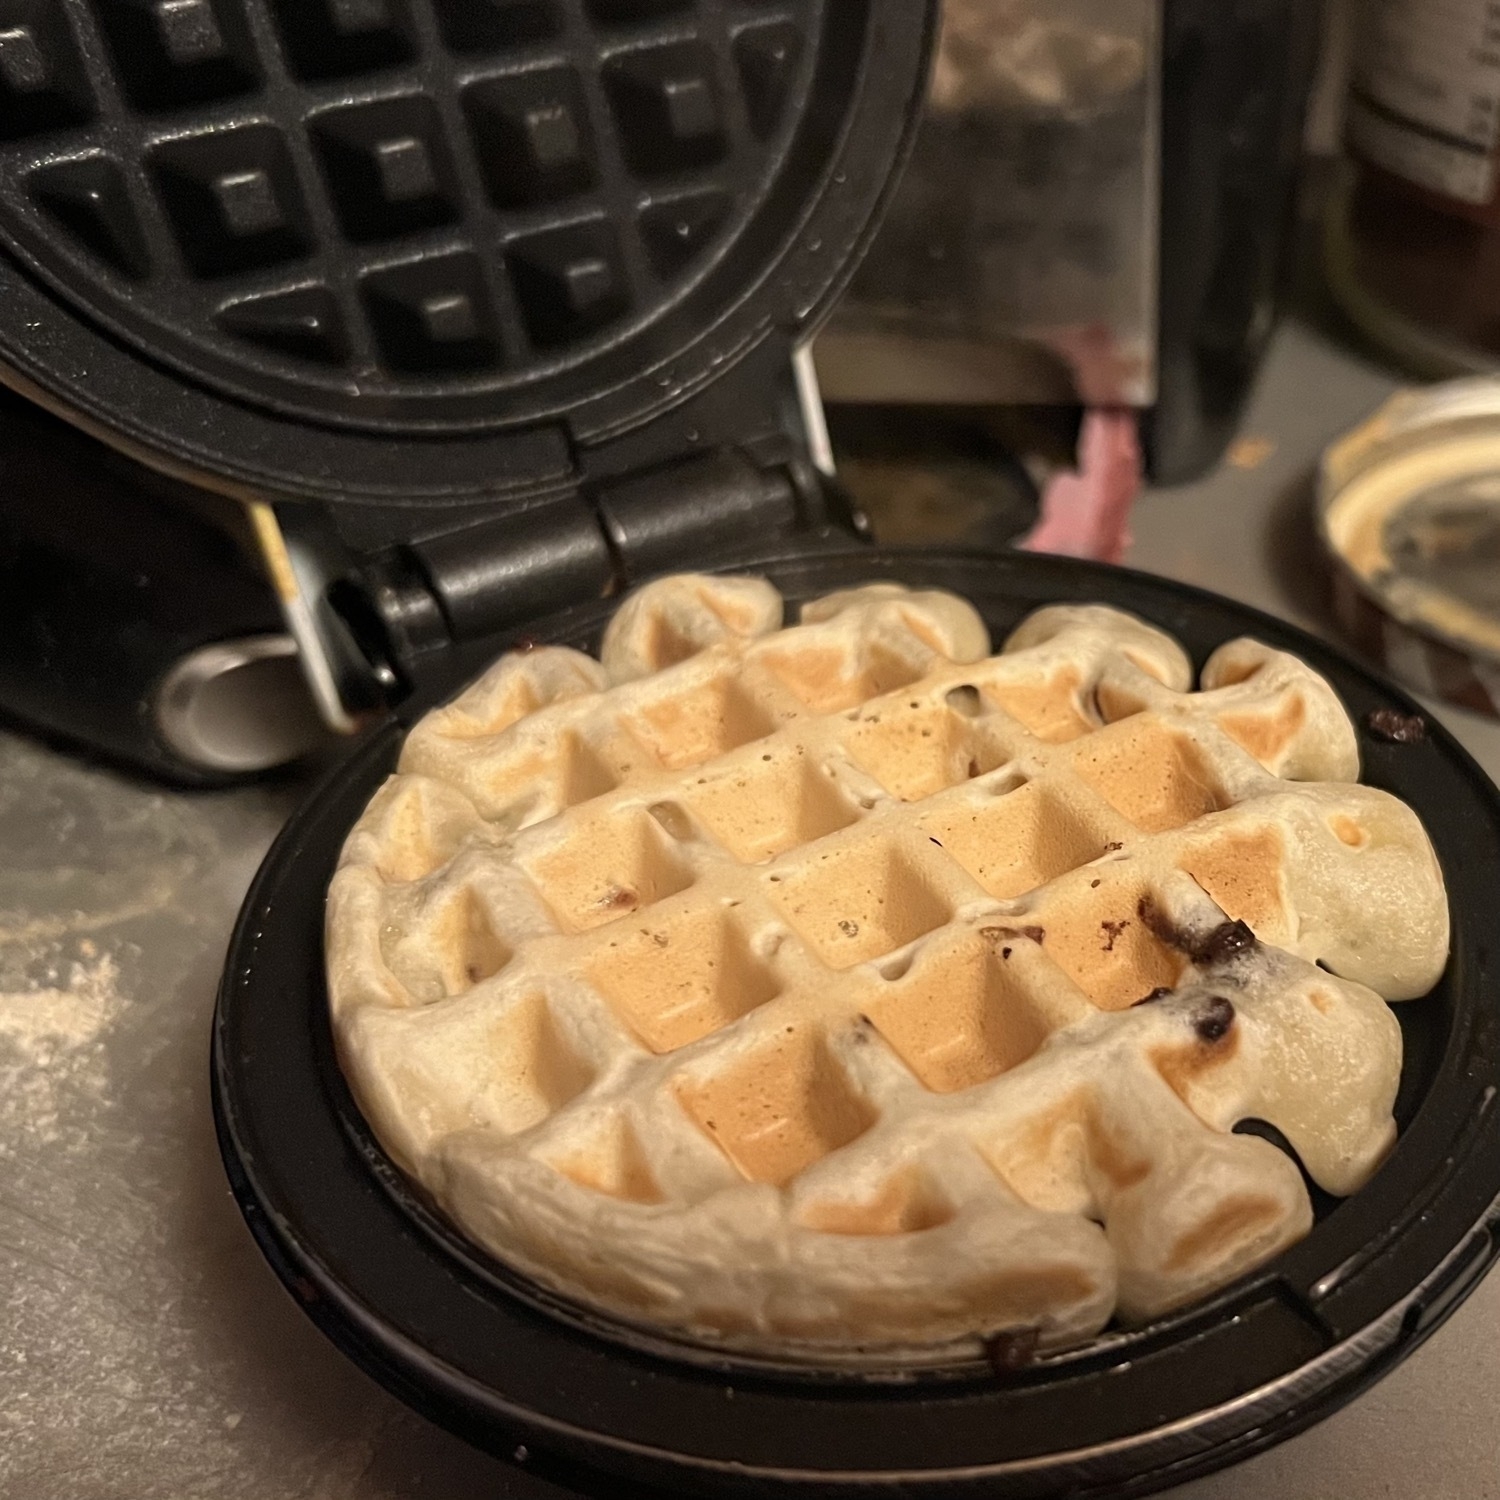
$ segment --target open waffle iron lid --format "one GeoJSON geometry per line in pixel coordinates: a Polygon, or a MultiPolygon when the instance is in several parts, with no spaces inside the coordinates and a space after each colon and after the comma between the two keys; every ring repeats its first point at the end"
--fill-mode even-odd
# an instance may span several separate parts
{"type": "Polygon", "coordinates": [[[589,452],[614,443],[629,469],[714,441],[715,432],[659,420],[708,387],[766,387],[767,351],[781,363],[831,302],[873,229],[920,112],[936,5],[905,0],[0,0],[0,375],[114,442],[220,490],[255,499],[323,500],[354,508],[483,505],[490,515],[532,508],[576,487],[589,452]]]}

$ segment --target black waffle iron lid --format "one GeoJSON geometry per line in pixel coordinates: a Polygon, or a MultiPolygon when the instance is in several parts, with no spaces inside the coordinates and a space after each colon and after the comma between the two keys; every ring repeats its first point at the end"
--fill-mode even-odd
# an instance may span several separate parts
{"type": "Polygon", "coordinates": [[[270,495],[358,500],[494,498],[559,484],[572,450],[641,429],[771,340],[786,348],[824,309],[869,235],[919,108],[934,6],[905,0],[0,0],[0,360],[70,411],[147,450],[270,495]]]}
{"type": "MultiPolygon", "coordinates": [[[[712,546],[827,519],[800,468],[788,359],[838,291],[873,231],[920,111],[937,0],[0,0],[0,376],[146,460],[247,500],[277,504],[308,611],[332,608],[389,676],[434,639],[461,639],[655,567],[700,559],[712,546]],[[359,582],[341,604],[335,584],[351,567],[359,582]]],[[[298,637],[330,657],[332,626],[313,620],[298,637]]]]}

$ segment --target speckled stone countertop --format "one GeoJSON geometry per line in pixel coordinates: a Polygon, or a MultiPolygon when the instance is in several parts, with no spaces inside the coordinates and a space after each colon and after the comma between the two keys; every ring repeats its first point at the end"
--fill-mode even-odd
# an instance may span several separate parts
{"type": "MultiPolygon", "coordinates": [[[[342,1357],[292,1304],[256,1251],[229,1195],[215,1146],[208,1096],[208,1035],[215,990],[230,923],[256,864],[306,782],[217,793],[164,792],[13,735],[0,735],[0,1496],[7,1500],[420,1500],[546,1500],[562,1492],[476,1453],[401,1407],[342,1357]]],[[[1309,469],[1322,445],[1378,404],[1395,382],[1295,325],[1281,331],[1245,431],[1248,442],[1207,482],[1146,497],[1136,516],[1132,564],[1218,590],[1326,633],[1308,522],[1309,469]]],[[[1500,1276],[1491,1278],[1421,1351],[1355,1404],[1303,1436],[1229,1471],[1174,1492],[1178,1500],[1488,1499],[1500,1496],[1500,1276]]],[[[1500,775],[1500,727],[1448,710],[1441,715],[1493,775],[1500,775]]]]}

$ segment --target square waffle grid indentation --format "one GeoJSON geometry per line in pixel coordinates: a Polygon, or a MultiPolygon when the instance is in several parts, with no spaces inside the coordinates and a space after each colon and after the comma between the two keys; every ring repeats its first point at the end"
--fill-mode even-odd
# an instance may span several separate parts
{"type": "Polygon", "coordinates": [[[970,929],[924,946],[907,972],[875,990],[864,1013],[925,1087],[939,1093],[955,1092],[989,1080],[1029,1059],[1053,1031],[1089,1013],[1088,1005],[1060,1003],[1053,969],[1033,944],[1008,945],[1000,938],[970,929]]]}
{"type": "Polygon", "coordinates": [[[822,765],[799,744],[781,744],[758,755],[739,757],[733,766],[694,780],[684,791],[684,802],[719,845],[744,864],[758,864],[854,824],[861,812],[838,785],[828,766],[822,765]]]}
{"type": "Polygon", "coordinates": [[[1003,900],[1015,899],[1104,854],[1111,843],[1110,827],[1079,813],[1076,807],[1042,782],[1026,782],[1011,774],[987,780],[977,796],[960,800],[946,799],[924,814],[920,826],[953,859],[991,896],[1003,900]]]}
{"type": "Polygon", "coordinates": [[[566,1107],[590,1086],[596,1076],[594,1067],[571,1042],[540,989],[527,988],[507,997],[487,1025],[482,1013],[476,1013],[469,1036],[469,1064],[488,1074],[489,1109],[509,1133],[530,1129],[566,1107]]]}
{"type": "MultiPolygon", "coordinates": [[[[550,1004],[541,993],[527,992],[511,1002],[514,1018],[507,1030],[508,1043],[513,1050],[511,1064],[504,1071],[514,1083],[520,1109],[533,1117],[526,1124],[535,1123],[563,1108],[587,1088],[595,1077],[593,1066],[572,1046],[553,1014],[550,1004]]],[[[512,1128],[525,1128],[519,1117],[512,1128]]]]}
{"type": "Polygon", "coordinates": [[[1149,834],[1175,829],[1228,805],[1226,794],[1190,737],[1142,713],[1095,733],[1077,747],[1072,758],[1072,772],[1136,827],[1149,834]]]}
{"type": "Polygon", "coordinates": [[[1010,760],[1016,741],[998,725],[994,716],[971,716],[943,700],[910,699],[902,700],[882,699],[862,712],[844,738],[845,747],[852,759],[902,802],[921,802],[948,788],[984,775],[1010,760]]]}
{"type": "Polygon", "coordinates": [[[875,830],[860,829],[851,837],[831,842],[790,868],[777,870],[765,878],[766,894],[801,940],[827,968],[841,971],[883,957],[944,925],[953,914],[941,884],[933,878],[932,861],[905,842],[875,830]]]}
{"type": "Polygon", "coordinates": [[[789,118],[821,23],[819,0],[723,4],[631,0],[153,0],[106,6],[30,0],[0,21],[0,211],[26,237],[69,245],[76,267],[107,286],[109,273],[139,283],[133,304],[223,343],[230,358],[291,360],[315,382],[351,366],[379,382],[521,372],[655,307],[732,214],[750,209],[769,135],[789,118]]]}
{"type": "Polygon", "coordinates": [[[645,921],[622,925],[596,949],[587,977],[653,1053],[673,1052],[718,1031],[772,999],[781,987],[773,971],[750,947],[733,913],[716,906],[689,907],[650,913],[645,921]]]}
{"type": "Polygon", "coordinates": [[[500,973],[513,958],[513,946],[497,930],[491,914],[478,893],[466,884],[450,889],[445,882],[427,899],[416,898],[411,916],[402,927],[389,923],[381,932],[382,958],[395,976],[419,1004],[458,996],[500,973]]]}
{"type": "Polygon", "coordinates": [[[833,1054],[823,1033],[816,1025],[788,1025],[713,1074],[680,1078],[674,1088],[681,1105],[749,1180],[781,1185],[826,1155],[858,1137],[875,1121],[875,1111],[833,1054]]]}
{"type": "Polygon", "coordinates": [[[583,1188],[626,1202],[650,1205],[662,1202],[665,1197],[652,1164],[651,1157],[635,1125],[617,1112],[594,1122],[592,1130],[577,1133],[562,1147],[541,1154],[551,1167],[583,1188]]]}
{"type": "Polygon", "coordinates": [[[564,932],[583,932],[648,909],[692,884],[694,871],[672,839],[644,808],[606,807],[575,818],[551,846],[523,858],[524,868],[564,932]]]}
{"type": "Polygon", "coordinates": [[[639,704],[625,719],[625,727],[632,736],[648,748],[657,761],[674,772],[695,767],[773,734],[779,726],[774,711],[753,692],[736,669],[726,665],[725,671],[688,690],[663,692],[639,704]]]}

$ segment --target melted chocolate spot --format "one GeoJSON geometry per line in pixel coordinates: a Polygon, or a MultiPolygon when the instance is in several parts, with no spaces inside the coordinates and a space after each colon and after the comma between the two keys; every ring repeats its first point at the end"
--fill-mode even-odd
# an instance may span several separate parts
{"type": "Polygon", "coordinates": [[[1208,1045],[1214,1045],[1222,1041],[1228,1034],[1236,1018],[1235,1008],[1227,998],[1214,995],[1194,1017],[1192,1022],[1193,1028],[1200,1041],[1208,1045]]]}
{"type": "Polygon", "coordinates": [[[993,1371],[1002,1376],[1024,1369],[1034,1362],[1038,1354],[1039,1330],[1033,1327],[995,1333],[983,1339],[984,1354],[993,1371]]]}
{"type": "Polygon", "coordinates": [[[1370,733],[1377,738],[1391,743],[1404,744],[1422,743],[1427,739],[1428,727],[1425,718],[1419,715],[1408,715],[1393,709],[1378,709],[1365,716],[1365,724],[1370,733]]]}
{"type": "Polygon", "coordinates": [[[1151,933],[1169,946],[1185,951],[1186,937],[1171,921],[1150,895],[1146,894],[1139,899],[1137,906],[1137,916],[1151,933]]]}
{"type": "Polygon", "coordinates": [[[1205,932],[1193,933],[1178,927],[1148,894],[1138,901],[1137,914],[1148,930],[1162,942],[1186,955],[1199,967],[1212,967],[1225,964],[1256,948],[1258,942],[1252,930],[1243,921],[1227,921],[1205,932]]]}
{"type": "Polygon", "coordinates": [[[1257,938],[1243,920],[1223,923],[1198,940],[1188,953],[1199,966],[1216,966],[1226,963],[1243,953],[1253,950],[1257,945],[1257,938]]]}

